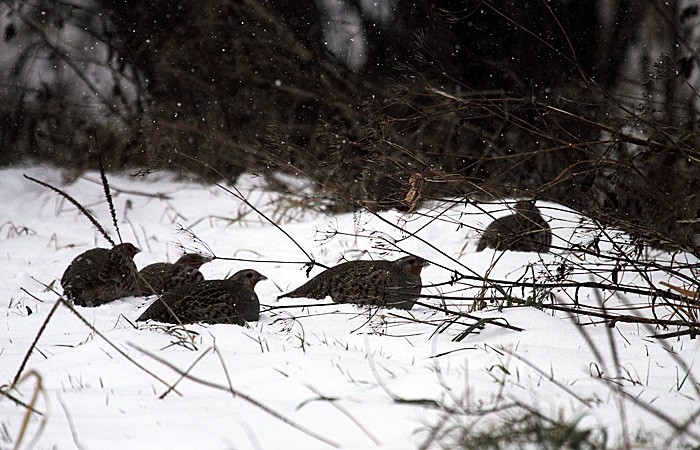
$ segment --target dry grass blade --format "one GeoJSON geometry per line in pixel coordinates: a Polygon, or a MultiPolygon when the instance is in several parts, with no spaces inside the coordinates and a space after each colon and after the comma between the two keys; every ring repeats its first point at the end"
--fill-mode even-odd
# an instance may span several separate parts
{"type": "Polygon", "coordinates": [[[0,396],[5,396],[17,405],[29,410],[35,414],[43,417],[44,413],[36,409],[32,406],[21,400],[15,396],[9,393],[9,390],[13,389],[12,386],[6,384],[1,386],[0,387],[0,396]]]}
{"type": "Polygon", "coordinates": [[[673,285],[664,281],[659,281],[660,284],[673,290],[688,298],[691,301],[697,301],[700,297],[700,292],[691,290],[673,285]]]}
{"type": "MultiPolygon", "coordinates": [[[[36,403],[40,395],[44,397],[44,401],[48,404],[48,400],[46,392],[43,386],[43,380],[40,374],[33,370],[27,373],[19,380],[18,384],[22,383],[30,377],[34,377],[36,381],[29,404],[23,418],[19,434],[15,442],[14,449],[16,450],[20,448],[28,430],[30,417],[35,409],[36,403]]],[[[27,446],[27,448],[33,448],[44,429],[48,419],[46,415],[42,415],[38,430],[27,446]]]]}
{"type": "Polygon", "coordinates": [[[567,386],[555,379],[552,375],[548,374],[543,370],[530,361],[514,352],[510,350],[505,348],[499,349],[522,362],[534,370],[549,381],[583,404],[588,407],[592,406],[591,405],[591,400],[584,399],[567,386]]]}
{"type": "Polygon", "coordinates": [[[105,171],[103,161],[103,156],[100,151],[98,160],[101,182],[103,189],[109,208],[110,214],[112,218],[113,224],[117,233],[120,243],[123,242],[121,236],[116,213],[114,206],[109,184],[105,171]]]}
{"type": "Polygon", "coordinates": [[[365,344],[368,364],[378,385],[395,403],[427,406],[442,409],[447,409],[438,400],[427,398],[420,398],[410,399],[402,397],[393,392],[385,382],[379,375],[373,355],[369,344],[369,340],[365,336],[365,344]]]}
{"type": "Polygon", "coordinates": [[[227,192],[245,203],[261,217],[263,218],[283,233],[293,244],[300,249],[309,260],[309,264],[313,267],[314,265],[327,269],[330,268],[323,264],[316,262],[314,258],[285,230],[279,226],[276,222],[269,218],[261,211],[246,199],[243,195],[237,188],[233,187],[232,190],[227,188],[219,183],[215,184],[223,190],[227,192]]]}
{"type": "Polygon", "coordinates": [[[415,173],[411,175],[409,180],[410,188],[405,197],[404,201],[408,206],[407,214],[413,213],[417,208],[421,201],[422,195],[422,191],[425,184],[425,180],[421,173],[415,173]]]}
{"type": "Polygon", "coordinates": [[[77,434],[77,430],[71,415],[65,403],[59,394],[57,392],[57,397],[66,417],[71,433],[74,443],[78,450],[84,450],[85,448],[80,442],[77,434]]]}
{"type": "Polygon", "coordinates": [[[214,341],[214,350],[221,364],[228,383],[231,392],[234,397],[235,397],[234,390],[230,374],[223,358],[223,356],[220,351],[216,344],[215,339],[214,341]]]}

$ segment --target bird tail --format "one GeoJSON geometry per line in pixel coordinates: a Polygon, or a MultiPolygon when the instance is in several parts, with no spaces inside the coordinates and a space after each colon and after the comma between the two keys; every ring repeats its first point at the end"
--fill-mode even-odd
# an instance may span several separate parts
{"type": "Polygon", "coordinates": [[[295,290],[278,296],[277,297],[278,300],[284,298],[296,298],[303,297],[295,290]]]}

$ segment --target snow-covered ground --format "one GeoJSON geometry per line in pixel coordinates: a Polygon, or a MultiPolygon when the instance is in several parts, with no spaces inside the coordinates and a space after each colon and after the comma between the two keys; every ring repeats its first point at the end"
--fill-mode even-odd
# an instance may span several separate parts
{"type": "MultiPolygon", "coordinates": [[[[396,258],[401,254],[384,249],[398,248],[425,257],[434,263],[423,271],[425,303],[467,311],[481,283],[449,285],[454,272],[499,280],[544,279],[543,272],[565,267],[570,280],[600,281],[613,279],[611,262],[586,255],[563,259],[567,251],[554,249],[551,254],[475,252],[478,234],[491,220],[478,206],[448,202],[428,205],[410,216],[388,211],[379,218],[368,213],[328,216],[297,208],[295,200],[265,190],[262,178],[243,176],[235,187],[300,245],[224,189],[157,173],[144,178],[110,175],[122,238],[143,249],[134,259],[138,266],[177,258],[182,247],[209,250],[221,258],[201,268],[206,278],[221,278],[242,268],[252,267],[270,278],[256,287],[263,306],[260,321],[245,327],[230,325],[187,325],[187,331],[134,321],[153,298],[131,297],[95,308],[75,307],[96,332],[64,306],[59,306],[40,338],[13,396],[29,405],[38,384],[40,388],[29,423],[23,427],[26,408],[0,396],[0,448],[11,448],[24,430],[22,448],[332,448],[417,448],[427,440],[433,427],[487,422],[498,418],[444,412],[497,408],[519,402],[555,419],[578,420],[580,428],[607,428],[609,446],[621,446],[623,430],[641,446],[700,444],[689,436],[677,441],[667,422],[686,423],[696,436],[700,434],[695,361],[700,355],[699,341],[686,337],[661,341],[648,337],[651,331],[639,325],[620,323],[612,329],[588,319],[529,307],[487,308],[471,314],[481,318],[500,318],[524,332],[490,325],[482,331],[460,336],[474,320],[449,323],[447,314],[419,305],[410,311],[372,310],[314,300],[275,298],[306,281],[305,253],[327,266],[345,259],[396,258]],[[645,404],[665,413],[667,421],[650,412],[645,404]],[[265,406],[270,412],[249,402],[247,397],[265,406]],[[192,377],[180,380],[182,370],[192,377]]],[[[60,187],[90,209],[116,240],[97,173],[87,173],[72,184],[62,184],[60,170],[42,167],[0,169],[0,299],[4,313],[0,322],[0,383],[9,385],[58,296],[44,285],[60,292],[60,277],[73,258],[92,246],[109,246],[77,209],[53,192],[22,177],[24,173],[60,187]]],[[[553,245],[563,248],[589,238],[575,213],[552,203],[537,203],[557,235],[553,245]]],[[[578,289],[579,302],[595,306],[604,300],[607,307],[649,305],[648,297],[578,289]]],[[[645,284],[637,272],[621,266],[614,272],[618,282],[645,284]]],[[[683,283],[648,269],[652,282],[683,283]]],[[[571,302],[572,291],[552,291],[561,304],[571,302]]],[[[486,212],[506,213],[502,204],[480,205],[486,212]]],[[[521,298],[533,295],[532,289],[516,288],[511,294],[521,298]]],[[[659,306],[656,315],[672,319],[671,313],[659,306]]],[[[500,294],[489,287],[486,297],[500,294]]]]}

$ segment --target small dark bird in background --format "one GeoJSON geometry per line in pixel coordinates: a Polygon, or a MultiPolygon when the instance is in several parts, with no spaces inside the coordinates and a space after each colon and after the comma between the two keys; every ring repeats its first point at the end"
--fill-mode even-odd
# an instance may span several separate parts
{"type": "Polygon", "coordinates": [[[146,266],[139,271],[139,291],[141,295],[146,295],[161,294],[168,291],[172,291],[187,285],[203,281],[205,279],[199,269],[202,265],[213,260],[213,258],[195,253],[185,253],[174,263],[155,263],[146,266]]]}
{"type": "Polygon", "coordinates": [[[494,220],[485,230],[477,245],[477,251],[481,251],[488,247],[503,251],[538,252],[547,252],[551,246],[552,234],[550,227],[540,213],[539,209],[535,205],[535,200],[519,200],[515,206],[515,213],[494,220]]]}
{"type": "Polygon", "coordinates": [[[110,249],[100,248],[95,248],[82,253],[74,259],[64,273],[61,279],[64,295],[76,305],[90,307],[98,306],[123,297],[138,295],[138,289],[137,284],[138,272],[133,260],[134,256],[141,251],[131,243],[122,243],[110,249]]]}
{"type": "Polygon", "coordinates": [[[392,261],[369,261],[365,260],[344,262],[324,271],[293,291],[278,297],[323,299],[329,295],[335,303],[353,303],[365,305],[379,306],[409,310],[413,307],[420,293],[422,286],[420,274],[423,267],[428,265],[427,261],[419,257],[411,255],[392,261]]]}
{"type": "Polygon", "coordinates": [[[136,321],[152,320],[165,323],[182,324],[201,322],[210,324],[223,323],[242,325],[246,322],[259,321],[260,306],[258,297],[254,290],[257,283],[267,278],[253,269],[246,269],[238,272],[225,280],[207,280],[185,286],[165,293],[145,310],[136,321]]]}

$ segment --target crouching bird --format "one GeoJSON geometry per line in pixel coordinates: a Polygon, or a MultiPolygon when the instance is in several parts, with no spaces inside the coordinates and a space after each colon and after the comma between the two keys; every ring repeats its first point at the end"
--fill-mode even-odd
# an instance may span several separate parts
{"type": "Polygon", "coordinates": [[[181,287],[165,293],[146,309],[136,321],[152,320],[165,323],[178,324],[184,324],[201,322],[210,324],[225,323],[241,325],[247,322],[259,320],[260,306],[258,297],[254,290],[257,283],[267,278],[253,269],[245,269],[238,272],[225,280],[207,280],[181,287]]]}
{"type": "Polygon", "coordinates": [[[335,303],[351,303],[409,310],[413,307],[420,293],[422,286],[420,274],[423,267],[427,266],[428,262],[420,257],[409,255],[394,261],[374,261],[362,260],[345,262],[328,269],[311,279],[307,283],[292,291],[278,297],[322,299],[329,296],[335,303]]]}
{"type": "Polygon", "coordinates": [[[535,205],[535,200],[519,200],[515,206],[515,213],[504,217],[495,219],[492,223],[488,225],[478,243],[476,251],[481,251],[488,247],[503,251],[536,252],[547,252],[551,246],[552,238],[552,233],[548,224],[542,216],[539,210],[535,205]]]}
{"type": "Polygon", "coordinates": [[[138,285],[140,294],[145,295],[161,294],[165,292],[170,291],[192,284],[200,282],[205,279],[199,269],[203,264],[212,261],[213,258],[194,253],[185,253],[174,263],[155,263],[146,266],[139,271],[138,285]]]}
{"type": "Polygon", "coordinates": [[[90,249],[76,257],[65,271],[61,279],[61,284],[65,296],[79,306],[95,307],[123,297],[138,295],[137,280],[139,274],[132,258],[141,251],[131,243],[122,243],[110,249],[100,248],[90,249]]]}

